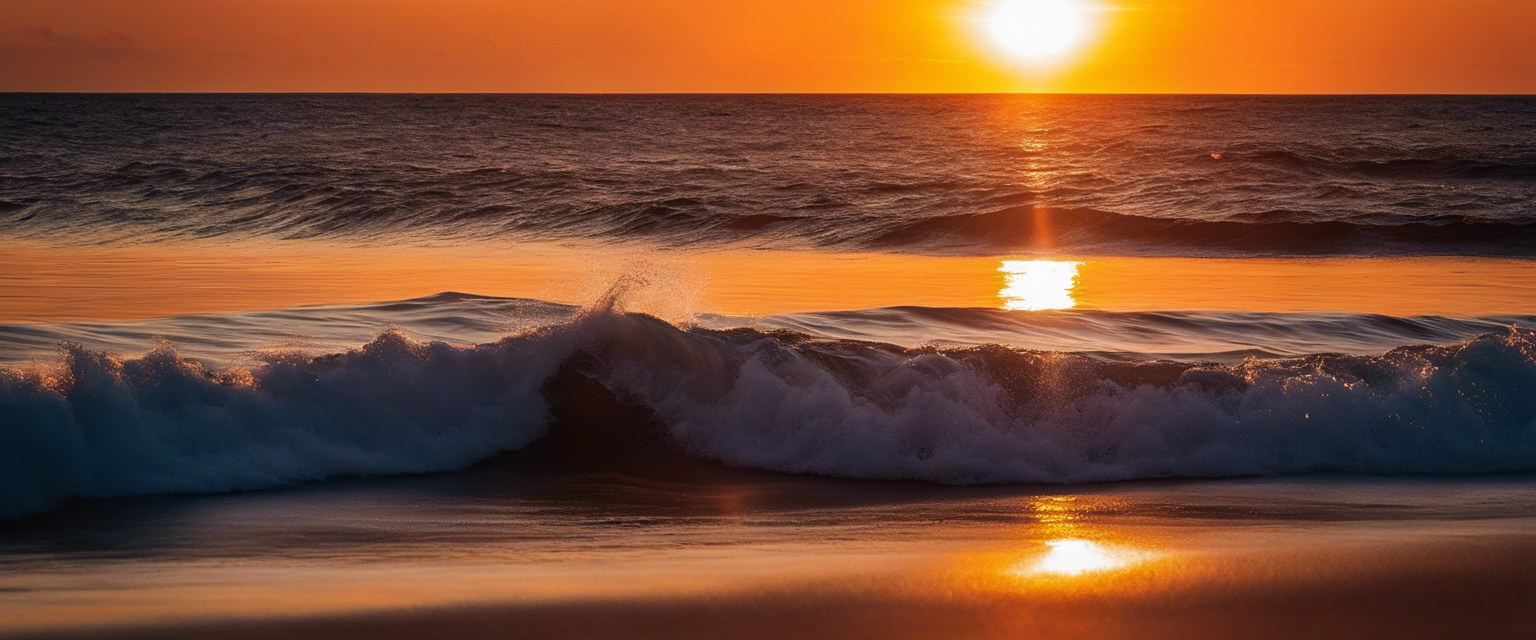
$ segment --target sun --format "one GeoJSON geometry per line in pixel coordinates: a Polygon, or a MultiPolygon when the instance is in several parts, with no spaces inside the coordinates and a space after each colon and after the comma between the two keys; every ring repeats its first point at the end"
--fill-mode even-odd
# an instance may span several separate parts
{"type": "Polygon", "coordinates": [[[983,25],[992,42],[1011,58],[1022,63],[1036,65],[1059,61],[1086,44],[1095,26],[1095,7],[1087,0],[998,0],[984,10],[983,25]]]}

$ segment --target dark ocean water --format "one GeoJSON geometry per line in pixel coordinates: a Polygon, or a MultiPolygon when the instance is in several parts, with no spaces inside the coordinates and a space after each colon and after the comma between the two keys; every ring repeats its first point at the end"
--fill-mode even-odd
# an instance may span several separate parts
{"type": "MultiPolygon", "coordinates": [[[[742,318],[713,315],[675,324],[621,310],[617,294],[589,308],[454,294],[374,305],[207,315],[136,322],[0,326],[0,518],[21,518],[83,497],[226,492],[328,478],[455,470],[550,439],[607,449],[656,446],[715,464],[838,477],[972,484],[1300,474],[1477,474],[1536,471],[1536,316],[1400,317],[1365,314],[1226,313],[1187,309],[1037,312],[909,307],[742,318]],[[562,419],[571,405],[592,408],[583,420],[562,419]]],[[[0,239],[69,246],[316,238],[348,244],[453,246],[549,239],[691,248],[766,247],[817,251],[1204,256],[1425,255],[1536,256],[1536,99],[1414,97],[728,96],[81,96],[0,95],[0,239]]]]}
{"type": "Polygon", "coordinates": [[[527,238],[635,239],[677,245],[732,245],[962,253],[1034,249],[1111,255],[1398,254],[1532,255],[1536,245],[1536,98],[1516,97],[863,96],[88,96],[0,95],[0,230],[6,236],[94,243],[216,237],[324,238],[384,243],[527,238]]]}

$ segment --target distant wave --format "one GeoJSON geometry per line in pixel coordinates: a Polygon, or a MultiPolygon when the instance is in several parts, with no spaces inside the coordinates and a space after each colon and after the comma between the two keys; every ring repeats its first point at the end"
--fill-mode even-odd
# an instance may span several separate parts
{"type": "Polygon", "coordinates": [[[1279,150],[1252,153],[1247,156],[1237,155],[1233,159],[1248,159],[1256,162],[1305,171],[1321,176],[1340,176],[1355,175],[1365,177],[1443,179],[1447,180],[1488,179],[1527,180],[1536,178],[1536,157],[1516,157],[1502,161],[1462,157],[1449,150],[1437,155],[1425,155],[1371,159],[1353,159],[1279,150]]]}
{"type": "MultiPolygon", "coordinates": [[[[271,355],[254,367],[213,370],[163,347],[137,358],[119,358],[74,346],[57,365],[0,371],[0,517],[19,518],[83,497],[231,491],[326,478],[452,470],[537,442],[551,428],[549,408],[562,402],[556,374],[575,371],[664,427],[660,437],[687,455],[735,466],[848,478],[917,480],[956,484],[1033,482],[1066,483],[1165,477],[1212,477],[1323,472],[1374,474],[1473,474],[1536,470],[1536,332],[1517,328],[1493,331],[1453,345],[1403,347],[1376,356],[1318,355],[1228,365],[1106,359],[1085,354],[985,346],[949,349],[824,339],[786,330],[679,328],[648,316],[596,310],[563,322],[472,347],[416,342],[390,331],[355,350],[323,356],[271,355]]],[[[584,426],[599,437],[637,428],[616,418],[584,426]]]]}
{"type": "Polygon", "coordinates": [[[1536,157],[1519,157],[1504,161],[1460,157],[1451,152],[1415,157],[1371,158],[1367,160],[1346,160],[1284,150],[1253,153],[1249,160],[1331,176],[1348,175],[1369,176],[1373,178],[1427,178],[1431,180],[1536,180],[1536,157]]]}
{"type": "Polygon", "coordinates": [[[328,196],[318,200],[319,207],[279,207],[276,211],[193,227],[181,221],[114,223],[95,219],[41,222],[31,207],[0,207],[17,230],[38,221],[39,233],[21,235],[56,240],[85,237],[132,242],[131,237],[168,239],[238,235],[399,242],[450,234],[460,239],[487,240],[510,237],[555,239],[613,238],[681,245],[751,245],[951,254],[988,254],[1000,252],[1035,252],[1097,255],[1258,256],[1415,255],[1536,256],[1536,220],[1502,220],[1455,214],[1427,215],[1406,219],[1324,219],[1311,211],[1263,210],[1223,219],[1125,214],[1087,208],[1017,205],[980,212],[886,217],[782,214],[726,211],[717,206],[685,198],[610,203],[554,219],[522,206],[495,204],[466,209],[451,208],[436,214],[383,207],[364,217],[350,210],[374,196],[328,196]]]}
{"type": "Polygon", "coordinates": [[[1284,211],[1257,212],[1246,219],[1207,220],[1126,215],[1088,209],[1063,210],[1026,205],[984,213],[942,216],[909,223],[892,223],[868,242],[871,247],[913,247],[978,246],[990,249],[1038,249],[1088,253],[1293,255],[1382,254],[1459,254],[1521,256],[1536,255],[1536,222],[1504,222],[1456,216],[1441,216],[1411,221],[1375,222],[1308,219],[1306,214],[1284,211]]]}
{"type": "Polygon", "coordinates": [[[130,243],[193,238],[308,238],[394,244],[541,239],[618,239],[675,245],[734,245],[938,253],[1057,252],[1115,255],[1536,255],[1536,101],[1526,97],[899,96],[315,96],[72,96],[0,95],[0,235],[61,242],[130,243]]]}

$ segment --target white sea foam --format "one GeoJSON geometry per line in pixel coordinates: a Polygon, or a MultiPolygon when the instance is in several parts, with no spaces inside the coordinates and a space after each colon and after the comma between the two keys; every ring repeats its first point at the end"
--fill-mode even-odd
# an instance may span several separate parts
{"type": "Polygon", "coordinates": [[[1406,347],[1378,356],[1317,356],[1288,360],[1253,360],[1238,366],[1108,362],[1082,355],[987,348],[950,351],[906,351],[845,344],[790,346],[767,337],[725,349],[695,337],[698,361],[734,360],[728,375],[707,386],[692,367],[657,362],[653,356],[621,358],[612,385],[642,399],[696,452],[735,465],[844,477],[924,480],[948,483],[1077,482],[1162,477],[1209,477],[1329,471],[1370,474],[1499,472],[1536,469],[1536,345],[1531,332],[1511,329],[1447,347],[1406,347]]]}
{"type": "Polygon", "coordinates": [[[515,339],[467,348],[412,342],[388,332],[358,350],[331,356],[278,358],[250,370],[209,371],[163,347],[141,358],[121,360],[73,346],[55,371],[0,372],[0,516],[15,517],[52,507],[72,497],[223,491],[260,488],[343,475],[399,474],[460,468],[502,450],[519,448],[543,434],[546,406],[538,387],[560,362],[528,348],[528,341],[515,339]]]}
{"type": "Polygon", "coordinates": [[[17,518],[81,497],[230,491],[332,477],[452,470],[537,440],[550,425],[545,383],[572,358],[619,397],[648,407],[691,453],[732,465],[851,478],[912,479],[948,483],[1075,482],[1161,477],[1206,477],[1327,471],[1368,474],[1505,472],[1536,469],[1536,333],[1512,328],[1448,346],[1404,347],[1379,356],[1323,355],[1231,365],[1112,361],[1079,354],[986,347],[942,350],[816,339],[801,334],[681,329],[648,316],[598,311],[562,324],[475,346],[415,342],[389,332],[358,349],[330,356],[275,356],[249,369],[210,370],[164,346],[138,358],[121,359],[73,346],[56,366],[0,371],[0,517],[17,518]]]}

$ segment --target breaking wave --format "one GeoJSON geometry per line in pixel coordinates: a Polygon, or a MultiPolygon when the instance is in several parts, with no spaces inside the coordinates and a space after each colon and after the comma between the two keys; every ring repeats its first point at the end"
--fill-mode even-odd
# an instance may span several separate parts
{"type": "Polygon", "coordinates": [[[1323,355],[1217,364],[1114,360],[1081,353],[1021,350],[1002,346],[905,348],[881,343],[823,339],[787,330],[681,328],[645,315],[594,310],[566,322],[471,346],[418,342],[388,331],[360,348],[330,355],[270,354],[252,367],[213,370],[163,345],[141,357],[122,358],[72,345],[57,364],[0,370],[0,517],[21,518],[83,497],[224,492],[327,478],[453,470],[527,446],[567,426],[550,419],[567,386],[550,383],[560,376],[582,376],[646,417],[637,425],[630,412],[614,412],[581,427],[598,439],[648,433],[682,454],[733,466],[849,478],[918,480],[949,484],[1094,482],[1167,477],[1195,478],[1321,472],[1368,474],[1475,474],[1536,470],[1536,332],[1512,327],[1450,345],[1401,347],[1380,355],[1323,355]]]}

